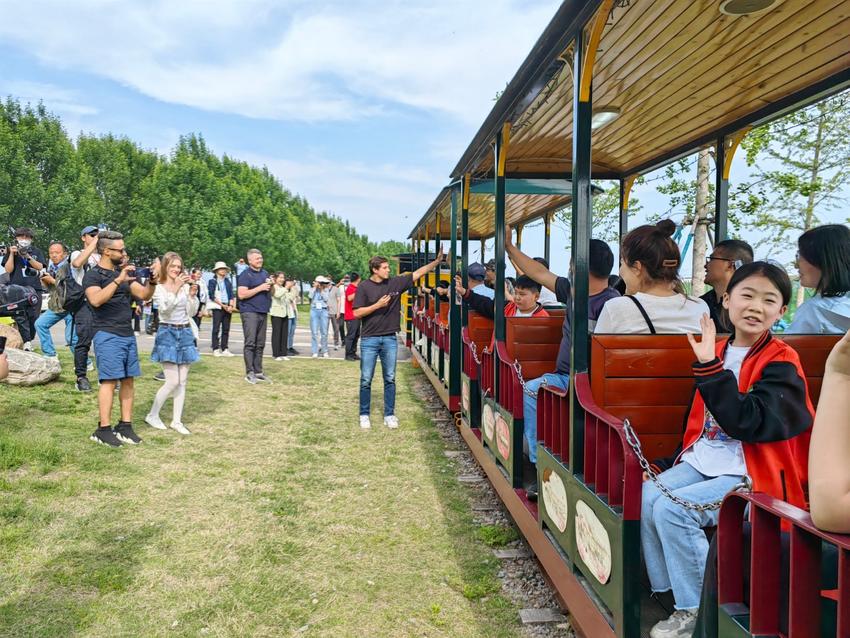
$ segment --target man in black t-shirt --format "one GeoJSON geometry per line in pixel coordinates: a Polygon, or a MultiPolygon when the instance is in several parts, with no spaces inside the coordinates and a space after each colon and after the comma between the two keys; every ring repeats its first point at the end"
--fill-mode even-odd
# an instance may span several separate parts
{"type": "Polygon", "coordinates": [[[398,420],[394,413],[395,401],[395,375],[398,344],[396,334],[400,328],[400,297],[414,282],[437,267],[441,261],[443,253],[441,247],[435,260],[413,272],[391,278],[388,259],[378,256],[369,260],[371,276],[357,287],[352,305],[354,317],[360,321],[361,378],[360,383],[360,428],[370,429],[371,384],[377,360],[381,360],[384,385],[384,424],[391,429],[398,428],[398,420]]]}
{"type": "MultiPolygon", "coordinates": [[[[10,246],[2,262],[3,267],[9,276],[9,283],[33,288],[41,300],[42,287],[39,273],[44,269],[47,262],[42,252],[32,245],[33,233],[29,228],[23,227],[14,231],[16,243],[10,246]]],[[[28,335],[21,335],[25,342],[23,350],[32,350],[31,341],[36,334],[35,323],[40,313],[41,308],[40,304],[36,306],[26,306],[28,335]]]]}
{"type": "Polygon", "coordinates": [[[141,375],[136,340],[133,332],[131,303],[133,297],[145,301],[151,298],[158,280],[160,264],[157,260],[151,267],[151,273],[144,285],[136,281],[135,266],[128,263],[122,234],[112,231],[101,231],[98,236],[99,264],[86,272],[82,284],[93,315],[92,323],[93,343],[100,383],[98,398],[99,406],[99,426],[91,436],[91,440],[112,447],[120,447],[123,443],[136,444],[142,442],[131,427],[134,390],[134,378],[141,375]],[[114,428],[109,428],[115,387],[121,381],[119,394],[121,419],[114,428]]]}

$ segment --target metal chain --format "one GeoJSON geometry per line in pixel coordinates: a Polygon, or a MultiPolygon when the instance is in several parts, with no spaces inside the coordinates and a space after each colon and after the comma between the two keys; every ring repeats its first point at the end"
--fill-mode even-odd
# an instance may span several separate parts
{"type": "Polygon", "coordinates": [[[477,355],[477,349],[476,345],[474,341],[470,341],[470,349],[474,360],[477,365],[481,365],[481,361],[477,355]]]}
{"type": "Polygon", "coordinates": [[[523,390],[523,392],[529,396],[536,397],[536,393],[529,390],[525,381],[522,374],[522,370],[521,365],[516,358],[513,363],[513,367],[517,375],[520,384],[523,390]]]}
{"type": "MultiPolygon", "coordinates": [[[[630,423],[629,419],[624,419],[623,424],[624,433],[627,442],[635,454],[642,469],[665,497],[678,505],[687,509],[703,512],[720,509],[723,499],[706,503],[694,503],[676,495],[668,488],[660,482],[657,475],[643,454],[639,440],[630,423]]],[[[752,484],[749,476],[744,476],[744,480],[732,488],[731,492],[752,490],[752,484]]]]}

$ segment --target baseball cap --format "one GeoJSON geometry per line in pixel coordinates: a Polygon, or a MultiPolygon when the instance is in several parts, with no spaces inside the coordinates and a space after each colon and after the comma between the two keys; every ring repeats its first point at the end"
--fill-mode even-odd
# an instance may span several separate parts
{"type": "Polygon", "coordinates": [[[81,236],[87,235],[91,233],[96,232],[99,230],[97,226],[91,225],[84,227],[80,233],[80,237],[81,236]]]}
{"type": "Polygon", "coordinates": [[[469,265],[468,270],[468,277],[475,280],[479,281],[483,281],[485,278],[485,265],[476,262],[469,265]]]}

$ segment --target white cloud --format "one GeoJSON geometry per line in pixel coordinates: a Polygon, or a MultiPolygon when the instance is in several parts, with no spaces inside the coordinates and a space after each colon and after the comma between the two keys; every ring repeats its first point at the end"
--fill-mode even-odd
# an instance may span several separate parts
{"type": "Polygon", "coordinates": [[[509,0],[469,0],[461,6],[448,0],[428,2],[374,1],[315,3],[304,0],[184,1],[125,2],[86,0],[71,3],[53,0],[5,6],[0,31],[0,40],[14,44],[52,66],[91,73],[116,81],[162,101],[259,118],[313,121],[354,119],[374,115],[401,105],[442,112],[471,124],[480,121],[492,105],[491,98],[510,78],[559,4],[557,0],[525,4],[509,0]]]}
{"type": "Polygon", "coordinates": [[[25,102],[36,104],[41,100],[48,106],[49,110],[61,116],[68,116],[74,119],[99,114],[99,109],[84,102],[78,92],[66,89],[52,84],[27,81],[15,80],[4,82],[0,81],[0,95],[11,95],[25,102]]]}

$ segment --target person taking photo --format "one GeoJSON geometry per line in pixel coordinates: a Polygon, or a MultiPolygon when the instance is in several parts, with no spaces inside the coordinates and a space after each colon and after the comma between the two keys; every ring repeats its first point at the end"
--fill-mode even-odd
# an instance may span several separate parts
{"type": "MultiPolygon", "coordinates": [[[[4,257],[2,264],[9,277],[9,283],[16,285],[31,287],[41,298],[42,286],[39,275],[45,266],[46,260],[42,252],[33,245],[33,231],[25,226],[14,230],[15,242],[9,248],[4,257]]],[[[40,306],[26,306],[26,326],[28,330],[28,335],[21,335],[24,341],[23,350],[32,350],[32,340],[36,334],[35,323],[39,316],[41,310],[40,306]]]]}

